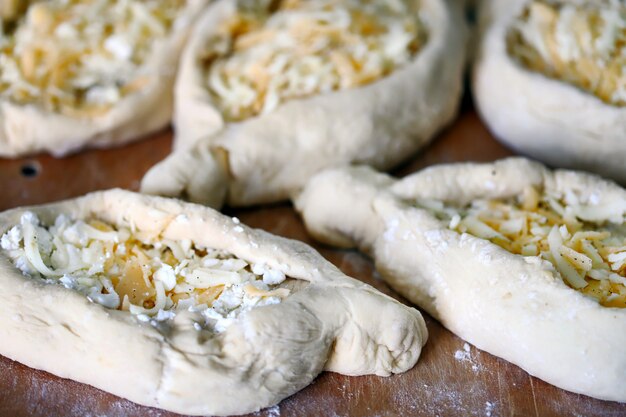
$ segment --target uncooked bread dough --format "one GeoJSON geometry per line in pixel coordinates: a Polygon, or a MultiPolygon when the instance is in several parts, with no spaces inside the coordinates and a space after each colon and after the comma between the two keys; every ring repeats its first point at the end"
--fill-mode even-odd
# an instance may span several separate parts
{"type": "MultiPolygon", "coordinates": [[[[318,51],[294,60],[292,55],[315,44],[284,48],[286,57],[274,56],[269,42],[248,53],[224,59],[214,52],[216,45],[227,48],[229,39],[213,39],[220,26],[234,19],[237,3],[222,0],[207,9],[184,52],[176,90],[176,152],[152,169],[143,179],[142,190],[147,193],[186,197],[193,201],[221,205],[225,199],[230,205],[247,205],[282,200],[299,190],[308,177],[324,168],[356,162],[370,164],[380,169],[393,167],[421,148],[455,116],[461,93],[466,44],[466,28],[461,1],[435,0],[419,0],[418,12],[412,12],[416,35],[414,42],[407,42],[396,21],[386,22],[388,34],[372,40],[373,44],[388,42],[385,52],[399,63],[389,75],[385,73],[386,63],[380,69],[375,58],[392,61],[379,50],[363,51],[338,48],[327,55],[318,51]],[[260,60],[256,66],[249,65],[249,72],[270,77],[266,100],[255,90],[234,75],[230,90],[223,85],[223,76],[245,66],[247,58],[260,60]],[[356,59],[361,53],[364,67],[373,67],[374,81],[366,79],[371,74],[327,75],[327,71],[335,71],[333,56],[338,62],[337,71],[345,68],[346,59],[356,59]],[[280,76],[263,73],[263,60],[273,59],[272,67],[288,66],[280,76]],[[203,63],[207,61],[230,68],[206,75],[203,63]],[[280,82],[282,88],[272,88],[272,80],[280,82]],[[205,80],[208,76],[212,90],[207,89],[205,80]],[[311,69],[300,68],[311,60],[311,69]],[[395,51],[400,45],[408,51],[395,51]],[[243,104],[255,98],[250,107],[243,104]],[[312,88],[312,95],[301,93],[312,88]],[[407,57],[413,46],[417,51],[407,57]],[[316,90],[328,92],[317,95],[316,90]]],[[[306,41],[307,26],[291,23],[306,41]]],[[[402,0],[399,4],[411,11],[417,0],[402,0]]],[[[378,22],[365,20],[365,26],[375,34],[378,22]]],[[[329,1],[328,4],[353,4],[354,0],[329,1]]],[[[339,17],[360,24],[356,17],[344,16],[338,10],[339,17]]],[[[254,38],[271,35],[271,30],[260,31],[254,38]]],[[[369,6],[382,4],[386,0],[369,0],[369,6]]],[[[393,17],[405,26],[406,15],[393,17]]],[[[321,20],[333,14],[317,12],[321,20]]],[[[278,36],[273,41],[282,49],[278,36]]],[[[238,43],[247,44],[247,38],[238,43]]]]}
{"type": "Polygon", "coordinates": [[[246,227],[237,220],[201,206],[119,190],[110,190],[55,204],[11,210],[0,214],[0,285],[4,299],[0,305],[0,353],[29,366],[86,383],[141,404],[185,414],[227,415],[251,412],[276,403],[307,385],[325,369],[350,375],[375,374],[384,376],[408,370],[415,364],[428,333],[420,313],[384,295],[369,286],[346,276],[306,245],[246,227]],[[135,263],[144,257],[142,266],[135,263]]]}
{"type": "Polygon", "coordinates": [[[554,166],[588,170],[626,183],[626,169],[623,163],[626,153],[623,139],[626,134],[626,79],[623,73],[624,59],[619,40],[626,32],[625,10],[623,2],[597,1],[487,0],[482,2],[479,49],[473,70],[473,92],[480,114],[496,137],[512,148],[554,166]]]}
{"type": "Polygon", "coordinates": [[[67,2],[56,0],[47,2],[31,1],[26,11],[17,8],[6,11],[7,16],[0,32],[2,43],[0,66],[0,156],[9,157],[44,151],[59,157],[86,146],[102,147],[121,144],[163,128],[170,122],[173,104],[173,86],[179,54],[197,15],[207,4],[208,0],[125,1],[111,0],[100,2],[85,0],[67,2]]]}
{"type": "Polygon", "coordinates": [[[478,347],[524,368],[527,372],[563,389],[603,399],[626,402],[626,388],[624,384],[626,309],[626,287],[625,217],[626,209],[626,191],[614,183],[589,174],[563,170],[551,171],[540,164],[518,157],[487,164],[462,163],[432,167],[399,180],[363,167],[328,170],[313,177],[296,202],[309,230],[320,240],[344,247],[357,246],[374,257],[377,268],[388,283],[410,300],[426,310],[454,333],[478,347]]]}

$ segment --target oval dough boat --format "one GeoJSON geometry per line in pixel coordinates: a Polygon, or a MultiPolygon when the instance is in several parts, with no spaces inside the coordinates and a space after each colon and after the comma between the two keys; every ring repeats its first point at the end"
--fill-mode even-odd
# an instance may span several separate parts
{"type": "Polygon", "coordinates": [[[277,304],[257,307],[242,315],[223,332],[203,336],[192,326],[175,321],[169,331],[163,332],[125,311],[108,309],[92,302],[78,292],[22,275],[4,251],[0,251],[0,285],[4,299],[0,306],[0,353],[29,366],[91,385],[138,403],[185,414],[225,415],[247,413],[276,403],[306,386],[323,370],[353,375],[374,374],[384,376],[409,370],[416,362],[427,337],[424,321],[418,312],[343,274],[307,245],[243,226],[237,221],[205,207],[118,190],[91,193],[81,198],[53,204],[11,210],[0,214],[0,234],[7,232],[27,210],[36,214],[44,224],[51,224],[60,213],[75,219],[95,218],[113,225],[174,240],[188,239],[204,246],[225,251],[247,261],[265,264],[306,285],[277,304]]]}
{"type": "Polygon", "coordinates": [[[157,40],[151,46],[151,50],[142,63],[142,68],[150,68],[148,80],[141,88],[122,97],[104,111],[93,115],[72,115],[47,110],[37,103],[19,104],[7,98],[0,100],[0,156],[15,157],[38,152],[48,152],[56,156],[63,156],[86,146],[95,147],[105,147],[123,144],[161,129],[168,125],[171,119],[173,110],[173,89],[178,59],[192,25],[198,13],[208,4],[208,0],[190,0],[183,6],[175,20],[171,31],[167,36],[157,40]]]}
{"type": "Polygon", "coordinates": [[[529,0],[514,0],[508,1],[489,0],[482,2],[479,47],[473,70],[473,94],[481,116],[495,136],[509,147],[553,166],[589,170],[614,179],[622,183],[626,183],[626,171],[623,161],[626,156],[626,147],[622,139],[626,136],[626,108],[605,103],[597,97],[570,84],[527,69],[507,52],[506,37],[514,22],[528,4],[529,0]]]}
{"type": "Polygon", "coordinates": [[[571,171],[551,171],[539,164],[524,159],[514,158],[487,164],[464,163],[431,167],[399,181],[365,167],[328,170],[313,177],[297,201],[297,208],[302,214],[308,229],[320,240],[344,247],[358,246],[372,256],[380,273],[391,286],[432,315],[453,332],[479,348],[513,363],[545,381],[564,389],[602,399],[626,402],[625,368],[626,312],[623,308],[606,307],[568,286],[551,264],[537,256],[516,255],[485,239],[452,230],[429,211],[416,205],[416,201],[436,200],[465,205],[479,198],[494,199],[518,196],[528,185],[576,196],[582,204],[594,208],[596,221],[612,220],[623,223],[626,209],[626,191],[615,184],[592,175],[571,171]]]}
{"type": "Polygon", "coordinates": [[[425,145],[439,130],[455,117],[462,89],[462,78],[465,61],[466,29],[463,13],[463,2],[443,0],[423,0],[420,5],[420,17],[427,26],[427,40],[410,62],[396,69],[389,75],[366,85],[287,101],[269,113],[234,123],[226,123],[203,85],[203,76],[198,57],[205,53],[204,42],[215,30],[219,22],[233,15],[235,2],[222,0],[210,7],[201,18],[183,54],[176,90],[176,152],[151,170],[143,179],[142,188],[147,193],[174,196],[184,196],[194,201],[219,205],[225,200],[231,205],[239,206],[283,200],[302,187],[309,176],[324,168],[355,162],[369,164],[380,169],[387,169],[396,165],[425,145]]]}

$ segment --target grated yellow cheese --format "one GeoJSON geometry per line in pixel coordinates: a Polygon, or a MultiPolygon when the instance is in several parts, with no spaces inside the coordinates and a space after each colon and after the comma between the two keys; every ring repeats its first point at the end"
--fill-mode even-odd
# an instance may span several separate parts
{"type": "Polygon", "coordinates": [[[582,219],[593,207],[578,204],[574,196],[550,195],[529,185],[520,197],[507,199],[476,200],[469,206],[461,207],[426,201],[417,202],[447,224],[449,228],[460,233],[467,233],[490,241],[512,253],[524,256],[538,256],[550,262],[567,285],[599,301],[602,306],[626,308],[626,228],[623,221],[618,224],[587,221],[582,219]]]}
{"type": "Polygon", "coordinates": [[[216,34],[206,41],[203,58],[206,87],[227,121],[238,121],[272,111],[281,103],[290,99],[365,85],[388,75],[397,68],[408,63],[425,43],[426,35],[424,26],[418,17],[419,0],[321,0],[317,1],[295,0],[261,1],[237,0],[237,14],[221,24],[216,34]]]}
{"type": "Polygon", "coordinates": [[[143,320],[161,322],[174,317],[177,310],[190,308],[201,313],[205,320],[199,327],[220,332],[239,315],[258,306],[278,303],[290,293],[290,289],[278,287],[286,278],[284,273],[261,264],[253,264],[228,253],[197,245],[188,240],[174,241],[158,237],[148,238],[124,228],[115,228],[109,224],[96,220],[86,221],[72,221],[65,216],[59,216],[51,227],[42,226],[34,213],[28,211],[22,215],[20,222],[0,237],[0,246],[25,275],[53,284],[58,284],[82,293],[92,301],[108,308],[128,311],[143,320]]]}
{"type": "Polygon", "coordinates": [[[27,9],[18,16],[13,15],[14,22],[2,21],[0,27],[0,97],[19,104],[36,104],[47,110],[73,116],[94,116],[105,112],[123,97],[139,90],[147,84],[150,78],[155,76],[155,68],[147,68],[144,64],[150,54],[155,41],[166,37],[172,28],[178,13],[186,5],[184,0],[52,0],[48,1],[30,1],[27,9]]]}
{"type": "Polygon", "coordinates": [[[508,53],[529,69],[569,83],[596,96],[607,103],[618,106],[626,106],[626,4],[616,0],[604,0],[581,2],[566,2],[562,0],[536,0],[528,3],[522,14],[518,18],[507,37],[508,53]]]}

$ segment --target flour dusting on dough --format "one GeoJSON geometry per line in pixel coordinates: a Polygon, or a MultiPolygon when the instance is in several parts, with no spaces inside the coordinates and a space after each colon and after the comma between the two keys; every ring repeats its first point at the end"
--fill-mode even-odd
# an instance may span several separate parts
{"type": "Polygon", "coordinates": [[[445,239],[444,233],[440,230],[430,230],[423,233],[423,234],[429,246],[433,249],[440,253],[444,252],[448,247],[448,243],[445,239]]]}
{"type": "Polygon", "coordinates": [[[383,235],[383,238],[387,241],[393,241],[395,238],[395,234],[398,228],[400,223],[398,219],[391,219],[387,224],[387,229],[383,235]]]}

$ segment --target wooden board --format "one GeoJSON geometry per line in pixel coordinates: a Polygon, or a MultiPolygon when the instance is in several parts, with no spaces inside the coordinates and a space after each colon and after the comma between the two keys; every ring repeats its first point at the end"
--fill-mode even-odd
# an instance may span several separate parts
{"type": "MultiPolygon", "coordinates": [[[[406,373],[388,378],[372,376],[350,377],[329,373],[321,374],[313,384],[278,405],[254,414],[258,416],[454,416],[544,416],[561,415],[584,416],[626,416],[626,405],[597,400],[563,391],[532,377],[517,367],[468,345],[428,317],[429,341],[418,364],[406,373]]],[[[0,160],[0,210],[22,205],[40,203],[76,196],[92,190],[120,187],[136,190],[143,172],[169,152],[172,134],[166,132],[147,140],[117,149],[86,152],[63,159],[40,156],[18,160],[0,160]]],[[[164,411],[142,407],[89,386],[53,376],[0,357],[0,416],[162,416],[174,416],[164,411]]],[[[262,228],[276,234],[302,240],[312,245],[347,274],[366,282],[398,299],[403,299],[387,287],[373,269],[371,262],[358,252],[335,250],[315,243],[307,235],[299,218],[288,203],[269,207],[227,210],[249,225],[262,228]]],[[[489,161],[511,154],[490,136],[470,106],[466,105],[461,117],[430,146],[397,172],[400,176],[435,163],[466,160],[489,161]]]]}

